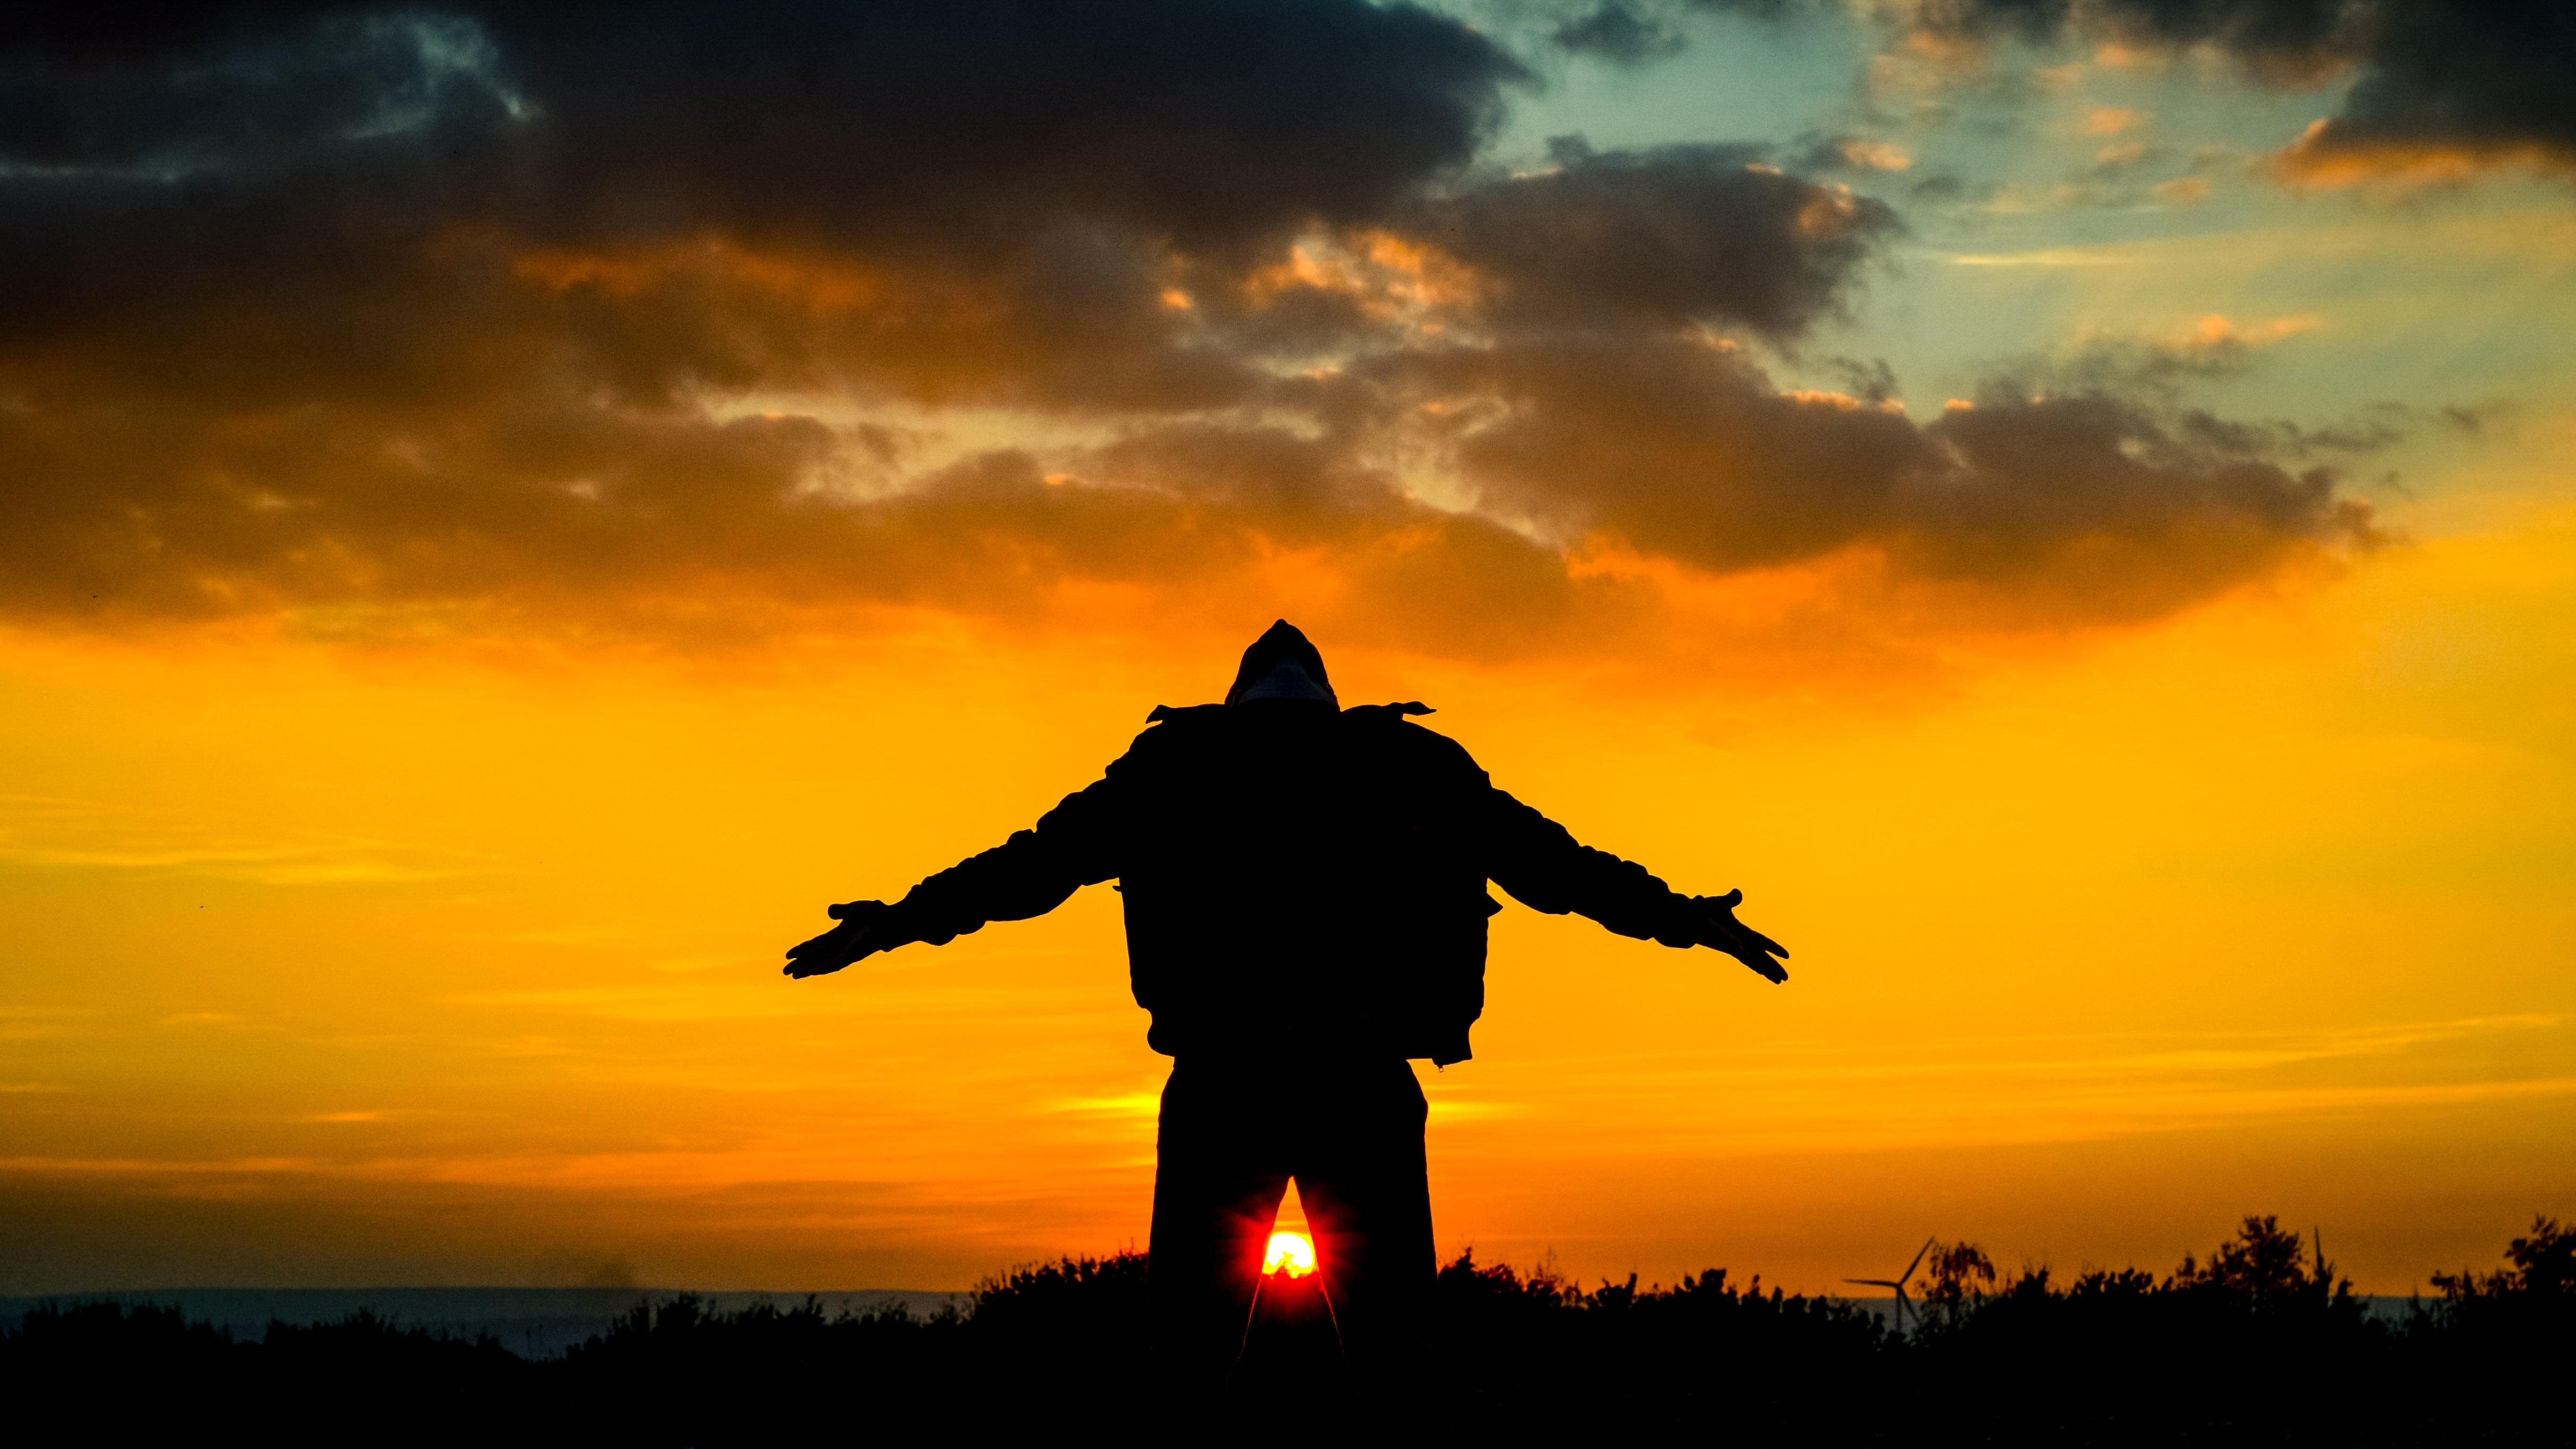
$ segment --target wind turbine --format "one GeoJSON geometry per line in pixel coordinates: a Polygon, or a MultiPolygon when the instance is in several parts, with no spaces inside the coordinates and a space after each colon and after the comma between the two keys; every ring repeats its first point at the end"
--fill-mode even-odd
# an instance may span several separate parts
{"type": "MultiPolygon", "coordinates": [[[[1891,1288],[1894,1293],[1896,1331],[1902,1335],[1909,1303],[1904,1286],[1936,1240],[1928,1237],[1923,1246],[1897,1280],[1863,1279],[1845,1279],[1844,1282],[1866,1286],[1882,1286],[1891,1288]]],[[[1918,1310],[1916,1317],[1919,1324],[1920,1315],[1918,1310]]]]}

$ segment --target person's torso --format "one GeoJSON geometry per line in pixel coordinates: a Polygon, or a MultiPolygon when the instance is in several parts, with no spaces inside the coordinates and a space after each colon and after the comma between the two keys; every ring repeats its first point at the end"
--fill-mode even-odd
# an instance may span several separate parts
{"type": "Polygon", "coordinates": [[[1407,1038],[1406,1055],[1443,1054],[1412,1040],[1435,1030],[1459,1035],[1480,1008],[1485,918],[1492,912],[1475,837],[1476,812],[1488,784],[1463,749],[1382,709],[1348,711],[1284,702],[1182,712],[1141,742],[1129,761],[1123,893],[1138,1000],[1157,1014],[1157,1039],[1280,1030],[1391,1032],[1407,1038]]]}

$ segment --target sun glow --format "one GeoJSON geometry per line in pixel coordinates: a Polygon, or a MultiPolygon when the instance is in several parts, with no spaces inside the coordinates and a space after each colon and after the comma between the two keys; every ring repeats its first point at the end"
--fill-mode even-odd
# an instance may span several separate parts
{"type": "Polygon", "coordinates": [[[1264,1274],[1284,1273],[1291,1278],[1304,1276],[1313,1272],[1316,1264],[1314,1247],[1308,1235],[1294,1232],[1276,1232],[1269,1239],[1263,1266],[1264,1274]]]}

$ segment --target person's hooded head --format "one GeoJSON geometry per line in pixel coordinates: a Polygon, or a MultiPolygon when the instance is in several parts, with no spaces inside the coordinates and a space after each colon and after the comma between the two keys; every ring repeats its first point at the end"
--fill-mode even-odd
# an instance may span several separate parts
{"type": "Polygon", "coordinates": [[[1339,708],[1319,652],[1302,632],[1283,619],[1276,622],[1245,651],[1237,676],[1223,702],[1232,705],[1258,700],[1310,700],[1339,708]]]}

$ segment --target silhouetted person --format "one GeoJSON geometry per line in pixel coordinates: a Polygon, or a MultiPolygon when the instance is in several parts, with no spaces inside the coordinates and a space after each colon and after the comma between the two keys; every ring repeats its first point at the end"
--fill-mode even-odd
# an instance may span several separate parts
{"type": "Polygon", "coordinates": [[[1162,1098],[1148,1276],[1165,1352],[1183,1373],[1212,1383],[1237,1354],[1275,1213],[1293,1177],[1313,1228],[1319,1267],[1346,1353],[1364,1371],[1401,1360],[1436,1268],[1424,1157],[1425,1102],[1407,1059],[1462,1062],[1482,1007],[1490,881],[1540,912],[1580,912],[1621,935],[1725,951],[1776,983],[1787,950],[1732,917],[1739,895],[1683,897],[1638,865],[1578,844],[1566,830],[1496,787],[1460,745],[1406,719],[1431,712],[1417,702],[1340,708],[1317,650],[1283,620],[1250,647],[1223,705],[1154,709],[1151,727],[1095,782],[998,847],[926,879],[893,905],[867,900],[829,908],[841,925],[790,950],[788,975],[820,975],[909,942],[943,944],[990,921],[1038,917],[1084,885],[1114,879],[1123,895],[1135,999],[1152,1014],[1148,1044],[1177,1061],[1162,1098]]]}

